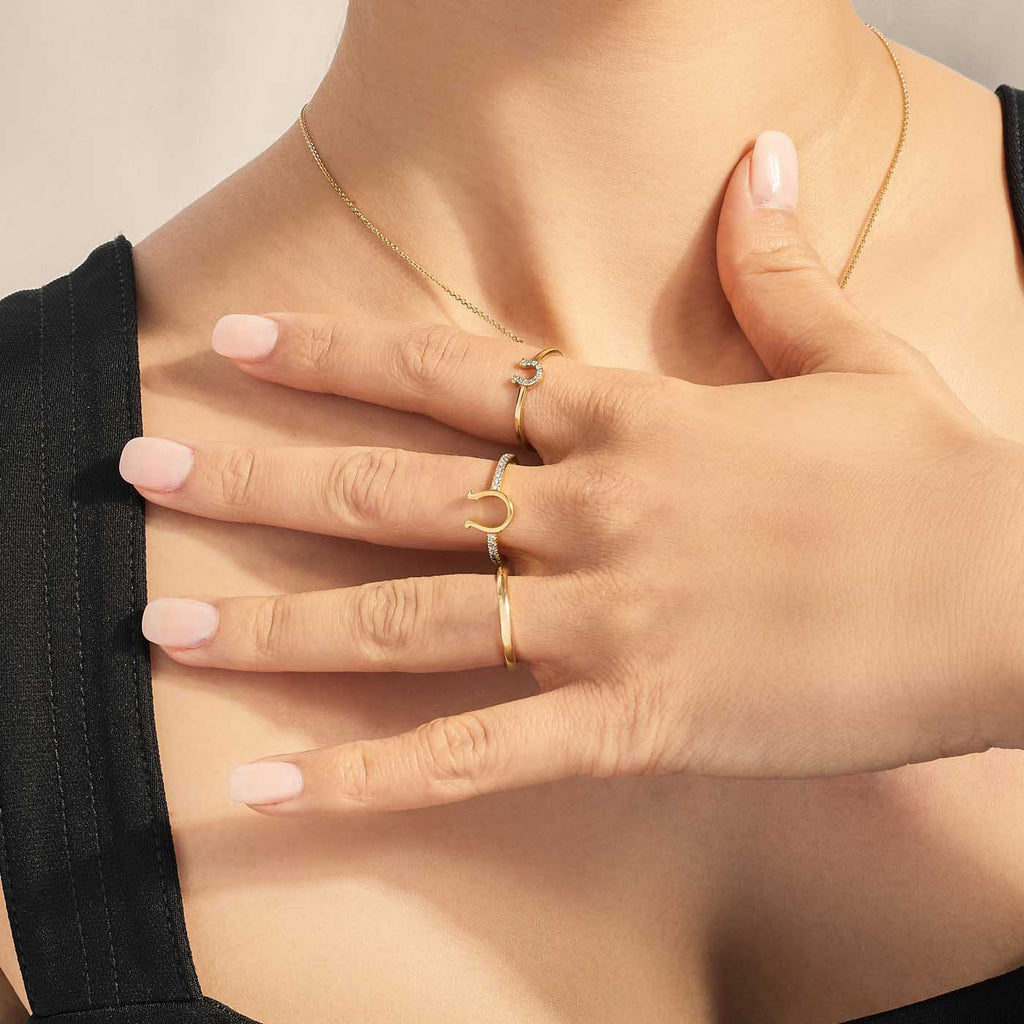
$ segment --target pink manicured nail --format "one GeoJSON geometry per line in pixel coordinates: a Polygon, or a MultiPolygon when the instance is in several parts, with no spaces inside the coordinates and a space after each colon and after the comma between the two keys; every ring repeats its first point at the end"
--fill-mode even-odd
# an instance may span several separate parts
{"type": "Polygon", "coordinates": [[[215,324],[212,336],[212,348],[219,354],[235,359],[246,361],[258,361],[269,355],[277,341],[278,329],[277,322],[261,316],[245,314],[231,314],[223,317],[215,324]]]}
{"type": "Polygon", "coordinates": [[[794,144],[788,135],[775,131],[765,131],[758,136],[750,161],[749,185],[752,201],[757,206],[786,209],[796,209],[798,192],[798,158],[794,144]]]}
{"type": "Polygon", "coordinates": [[[160,598],[148,603],[142,615],[142,632],[147,639],[161,646],[184,648],[198,647],[210,638],[216,631],[219,619],[218,610],[212,605],[197,600],[176,598],[160,598]]]}
{"type": "Polygon", "coordinates": [[[229,795],[232,800],[251,805],[258,805],[278,803],[294,798],[303,791],[303,777],[298,765],[285,762],[255,762],[235,767],[229,775],[229,795]]]}
{"type": "Polygon", "coordinates": [[[120,474],[128,482],[138,487],[160,491],[174,491],[183,484],[192,468],[194,456],[193,450],[179,443],[161,438],[137,437],[127,442],[121,453],[119,467],[120,474]]]}

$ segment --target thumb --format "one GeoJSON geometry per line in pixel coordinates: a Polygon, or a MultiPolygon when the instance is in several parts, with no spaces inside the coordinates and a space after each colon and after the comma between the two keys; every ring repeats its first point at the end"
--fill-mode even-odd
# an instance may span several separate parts
{"type": "Polygon", "coordinates": [[[911,348],[873,323],[850,302],[807,239],[796,214],[798,187],[798,157],[792,140],[781,132],[768,131],[760,134],[752,151],[741,160],[729,182],[720,217],[717,241],[718,268],[722,286],[740,326],[771,376],[781,377],[828,371],[863,372],[898,372],[916,365],[911,348]]]}

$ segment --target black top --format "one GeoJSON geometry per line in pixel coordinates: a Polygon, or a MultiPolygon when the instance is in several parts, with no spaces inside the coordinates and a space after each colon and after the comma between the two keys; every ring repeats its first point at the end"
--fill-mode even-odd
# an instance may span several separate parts
{"type": "MultiPolygon", "coordinates": [[[[40,289],[14,294],[0,302],[0,490],[6,502],[0,546],[0,700],[0,871],[18,958],[34,1017],[59,1024],[254,1024],[249,1019],[202,994],[190,954],[157,749],[148,648],[138,626],[146,598],[144,502],[116,471],[120,450],[127,440],[142,433],[134,280],[130,244],[122,237],[97,248],[80,268],[40,289]]],[[[964,1024],[982,1021],[1024,1024],[1024,967],[1007,974],[921,1003],[862,1019],[856,1024],[964,1024]]],[[[1002,87],[1007,167],[1015,219],[1024,244],[1024,93],[1002,87]]]]}

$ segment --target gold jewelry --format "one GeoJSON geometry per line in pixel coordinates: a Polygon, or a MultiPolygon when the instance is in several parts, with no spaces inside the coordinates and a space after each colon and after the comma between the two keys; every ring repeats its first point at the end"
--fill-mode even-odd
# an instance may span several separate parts
{"type": "MultiPolygon", "coordinates": [[[[367,218],[330,172],[313,142],[306,119],[306,104],[300,109],[299,122],[305,142],[315,162],[330,185],[364,226],[385,245],[416,270],[435,284],[451,297],[502,334],[520,344],[524,340],[503,324],[434,276],[367,218]]],[[[876,35],[886,48],[898,76],[903,105],[902,124],[896,149],[882,183],[873,202],[850,257],[838,280],[840,287],[845,288],[859,262],[904,149],[910,125],[910,95],[900,62],[894,50],[882,32],[873,26],[865,26],[876,35]]]]}
{"type": "Polygon", "coordinates": [[[502,501],[506,509],[506,516],[502,523],[496,526],[487,526],[471,519],[465,520],[464,527],[478,530],[486,534],[491,535],[500,533],[512,522],[514,511],[512,500],[502,491],[495,488],[476,492],[472,491],[467,492],[467,498],[474,500],[479,500],[486,497],[493,497],[502,501]]]}
{"type": "Polygon", "coordinates": [[[467,499],[478,501],[486,497],[498,498],[505,506],[506,516],[502,523],[496,526],[487,526],[471,519],[465,520],[464,527],[475,529],[487,535],[487,550],[494,564],[500,566],[502,562],[498,549],[496,537],[511,524],[514,514],[514,507],[512,501],[500,487],[507,464],[517,461],[514,453],[504,453],[497,462],[490,489],[481,491],[467,491],[467,499]]]}
{"type": "Polygon", "coordinates": [[[543,360],[550,355],[565,356],[559,348],[549,347],[540,351],[531,359],[521,359],[518,364],[521,368],[533,368],[533,375],[528,378],[515,372],[510,379],[513,384],[518,385],[519,389],[514,411],[514,426],[516,438],[519,444],[530,447],[524,435],[522,422],[524,398],[528,389],[535,386],[541,381],[544,371],[542,364],[543,360]]]}
{"type": "Polygon", "coordinates": [[[512,625],[507,583],[508,577],[508,568],[504,565],[500,565],[496,573],[496,585],[498,601],[500,632],[506,668],[510,671],[516,670],[518,663],[514,648],[512,625]]]}
{"type": "Polygon", "coordinates": [[[900,133],[895,151],[881,185],[847,264],[839,278],[839,288],[845,288],[857,265],[864,250],[867,239],[873,227],[896,170],[897,165],[904,150],[910,126],[910,98],[908,86],[898,57],[888,40],[881,31],[869,24],[868,27],[881,41],[889,55],[898,77],[902,99],[902,119],[900,133]]]}
{"type": "Polygon", "coordinates": [[[522,344],[523,339],[480,308],[456,292],[433,275],[371,222],[334,178],[319,153],[311,137],[306,120],[306,104],[302,108],[299,116],[300,126],[307,146],[317,165],[330,185],[364,226],[384,244],[421,274],[426,277],[459,303],[513,341],[522,344]]]}
{"type": "MultiPolygon", "coordinates": [[[[508,465],[517,462],[515,453],[510,452],[502,455],[497,462],[490,487],[492,491],[502,493],[502,483],[505,472],[508,465]]],[[[503,561],[498,547],[497,532],[488,532],[486,536],[488,554],[495,566],[501,566],[503,561]]]]}

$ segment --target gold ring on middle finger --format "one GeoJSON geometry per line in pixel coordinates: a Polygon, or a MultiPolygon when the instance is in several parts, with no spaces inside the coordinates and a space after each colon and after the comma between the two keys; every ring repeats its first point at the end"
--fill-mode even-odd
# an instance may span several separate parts
{"type": "Polygon", "coordinates": [[[502,481],[508,464],[517,462],[515,453],[504,453],[498,460],[493,475],[490,489],[481,491],[469,491],[466,497],[475,501],[489,496],[498,499],[505,505],[506,513],[505,520],[496,526],[490,527],[471,519],[465,520],[464,527],[478,530],[486,534],[488,554],[495,566],[501,566],[503,562],[498,545],[497,536],[512,523],[514,512],[514,507],[511,499],[502,489],[502,481]]]}

